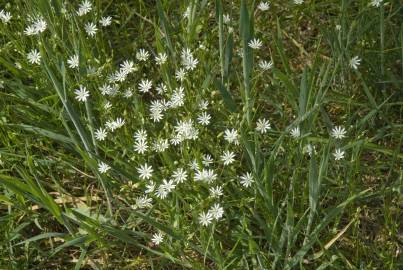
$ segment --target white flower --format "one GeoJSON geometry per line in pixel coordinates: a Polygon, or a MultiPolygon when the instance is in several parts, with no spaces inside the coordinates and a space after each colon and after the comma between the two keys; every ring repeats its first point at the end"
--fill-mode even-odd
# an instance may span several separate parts
{"type": "Polygon", "coordinates": [[[31,35],[35,35],[41,33],[45,31],[47,27],[47,24],[43,17],[38,17],[33,23],[33,24],[28,26],[24,31],[25,34],[29,36],[31,35]]]}
{"type": "Polygon", "coordinates": [[[151,240],[154,243],[152,244],[158,245],[163,242],[164,238],[163,240],[164,235],[160,232],[153,234],[153,236],[151,240]]]}
{"type": "Polygon", "coordinates": [[[240,182],[242,186],[246,187],[250,187],[251,185],[254,181],[254,179],[252,175],[248,172],[247,173],[241,176],[240,179],[241,181],[240,182]]]}
{"type": "Polygon", "coordinates": [[[173,180],[166,181],[168,180],[164,179],[163,178],[163,183],[162,185],[164,188],[168,193],[172,191],[176,186],[176,185],[173,180]]]}
{"type": "Polygon", "coordinates": [[[181,183],[185,181],[186,181],[187,177],[187,172],[182,168],[177,168],[179,169],[175,170],[172,176],[173,180],[177,183],[181,183]]]}
{"type": "Polygon", "coordinates": [[[98,89],[100,90],[102,95],[110,95],[112,92],[112,87],[109,85],[105,84],[98,89]]]}
{"type": "Polygon", "coordinates": [[[361,59],[357,56],[353,56],[355,57],[351,58],[350,63],[349,62],[350,67],[354,69],[358,69],[359,64],[360,66],[361,59]]]}
{"type": "Polygon", "coordinates": [[[165,53],[159,53],[155,58],[156,64],[158,65],[162,65],[166,63],[167,59],[167,54],[165,53]]]}
{"type": "Polygon", "coordinates": [[[210,194],[210,196],[213,198],[217,198],[223,195],[223,190],[221,186],[216,186],[218,187],[211,187],[209,188],[210,194]]]}
{"type": "Polygon", "coordinates": [[[148,149],[148,145],[146,141],[144,140],[140,140],[136,142],[135,142],[134,146],[134,150],[138,153],[140,154],[144,154],[147,150],[148,149]]]}
{"type": "Polygon", "coordinates": [[[107,138],[107,130],[102,128],[100,128],[96,130],[95,133],[95,137],[98,141],[102,141],[105,140],[106,136],[107,138]]]}
{"type": "Polygon", "coordinates": [[[206,100],[201,100],[203,101],[200,101],[199,105],[199,109],[203,111],[203,110],[207,110],[207,108],[209,104],[210,103],[206,100]]]}
{"type": "Polygon", "coordinates": [[[156,88],[157,93],[160,95],[164,94],[167,90],[167,88],[165,84],[164,83],[160,83],[156,88]]]}
{"type": "Polygon", "coordinates": [[[223,162],[223,163],[225,166],[231,164],[235,161],[235,154],[233,152],[229,151],[224,151],[222,155],[221,154],[221,159],[223,162]]]}
{"type": "Polygon", "coordinates": [[[148,165],[146,162],[144,165],[140,165],[140,167],[136,169],[139,174],[140,179],[148,179],[152,177],[152,175],[153,171],[152,166],[148,166],[148,165]]]}
{"type": "Polygon", "coordinates": [[[74,55],[70,57],[67,61],[69,67],[73,69],[79,67],[79,57],[78,55],[74,55]]]}
{"type": "Polygon", "coordinates": [[[333,128],[331,132],[331,136],[335,138],[336,139],[342,139],[346,137],[345,134],[347,133],[344,127],[340,126],[337,126],[333,128]]]}
{"type": "Polygon", "coordinates": [[[146,194],[154,192],[155,188],[155,183],[152,181],[150,181],[146,186],[145,194],[146,192],[146,194]]]}
{"type": "Polygon", "coordinates": [[[169,192],[165,189],[164,185],[160,185],[155,192],[155,194],[158,198],[163,199],[165,199],[167,197],[168,193],[169,192]]]}
{"type": "Polygon", "coordinates": [[[126,60],[121,64],[120,65],[120,71],[126,74],[128,74],[134,71],[135,70],[133,61],[127,60],[126,60]]]}
{"type": "Polygon", "coordinates": [[[163,152],[169,147],[169,143],[167,139],[160,139],[156,141],[153,144],[153,150],[157,152],[163,152]]]}
{"type": "Polygon", "coordinates": [[[183,120],[179,121],[175,127],[176,136],[180,141],[189,140],[194,140],[198,138],[199,131],[193,126],[193,122],[190,118],[189,120],[181,121],[183,120]]]}
{"type": "Polygon", "coordinates": [[[134,138],[137,140],[135,141],[143,141],[147,140],[147,132],[143,129],[142,129],[138,131],[134,134],[134,138]]]}
{"type": "Polygon", "coordinates": [[[339,160],[343,159],[344,157],[345,152],[342,150],[338,148],[338,150],[337,148],[333,154],[336,161],[339,160]]]}
{"type": "Polygon", "coordinates": [[[95,36],[95,35],[98,30],[97,26],[94,23],[90,22],[88,23],[86,23],[84,27],[85,30],[88,35],[88,36],[92,37],[95,36]]]}
{"type": "Polygon", "coordinates": [[[108,16],[106,17],[102,17],[99,21],[100,24],[105,27],[111,25],[112,21],[112,17],[108,16]]]}
{"type": "Polygon", "coordinates": [[[270,125],[269,121],[263,118],[264,119],[259,119],[256,124],[256,129],[257,131],[262,133],[263,134],[267,132],[267,131],[271,129],[271,125],[270,125]]]}
{"type": "Polygon", "coordinates": [[[262,70],[266,71],[272,68],[273,66],[273,62],[271,61],[269,62],[264,60],[260,60],[262,61],[259,61],[259,66],[262,70]]]}
{"type": "Polygon", "coordinates": [[[175,72],[175,76],[178,81],[183,81],[185,78],[186,74],[186,70],[182,68],[181,68],[175,72]]]}
{"type": "Polygon", "coordinates": [[[147,79],[143,79],[143,81],[142,79],[138,87],[138,88],[140,92],[145,93],[149,92],[149,91],[152,87],[152,81],[151,81],[147,79]]]}
{"type": "Polygon", "coordinates": [[[0,19],[3,23],[7,24],[11,19],[12,17],[11,13],[3,10],[0,10],[0,19]]]}
{"type": "Polygon", "coordinates": [[[199,216],[199,220],[200,224],[204,225],[202,226],[207,226],[211,223],[213,218],[211,214],[212,213],[206,212],[208,213],[202,212],[199,216]]]}
{"type": "Polygon", "coordinates": [[[341,29],[341,25],[339,24],[337,24],[336,27],[335,27],[337,31],[340,31],[341,29]]]}
{"type": "Polygon", "coordinates": [[[213,160],[210,154],[205,154],[204,156],[203,154],[202,160],[202,164],[208,167],[209,165],[213,163],[213,160]]]}
{"type": "Polygon", "coordinates": [[[110,170],[111,168],[111,167],[103,162],[100,162],[98,165],[98,171],[103,174],[110,170]]]}
{"type": "Polygon", "coordinates": [[[27,58],[30,63],[33,64],[40,64],[41,56],[38,50],[34,49],[32,50],[27,54],[27,58]]]}
{"type": "Polygon", "coordinates": [[[171,108],[177,108],[184,105],[184,100],[185,96],[184,89],[182,86],[178,88],[174,90],[174,91],[169,102],[171,108]]]}
{"type": "Polygon", "coordinates": [[[202,112],[198,117],[197,119],[199,123],[199,124],[207,126],[210,122],[211,117],[208,113],[204,112],[202,112]]]}
{"type": "Polygon", "coordinates": [[[149,57],[149,53],[144,49],[140,49],[136,54],[136,58],[140,61],[147,61],[147,60],[149,57]]]}
{"type": "Polygon", "coordinates": [[[270,3],[266,2],[260,2],[259,6],[258,4],[258,9],[262,11],[266,11],[269,10],[270,6],[270,3]]]}
{"type": "Polygon", "coordinates": [[[262,43],[258,38],[253,38],[255,39],[250,40],[248,44],[249,47],[253,49],[259,49],[261,48],[263,44],[262,43]]]}
{"type": "Polygon", "coordinates": [[[224,133],[224,139],[230,143],[234,143],[235,145],[239,145],[238,136],[237,130],[233,129],[226,129],[224,133]]]}
{"type": "Polygon", "coordinates": [[[152,198],[150,198],[146,195],[144,195],[136,198],[136,202],[133,208],[136,209],[148,208],[152,207],[152,198]]]}
{"type": "Polygon", "coordinates": [[[292,129],[290,133],[293,138],[296,139],[297,139],[301,136],[300,129],[299,127],[296,127],[292,129]]]}
{"type": "Polygon", "coordinates": [[[84,0],[79,6],[79,8],[77,12],[78,16],[82,16],[88,13],[92,10],[92,3],[87,0],[84,0]]]}
{"type": "Polygon", "coordinates": [[[202,169],[201,171],[199,170],[196,171],[194,178],[195,181],[204,181],[208,183],[210,183],[216,180],[217,176],[212,169],[202,169]]]}
{"type": "Polygon", "coordinates": [[[182,64],[185,68],[187,70],[191,70],[195,69],[198,63],[198,60],[195,58],[190,50],[191,49],[183,49],[181,54],[182,64]]]}
{"type": "Polygon", "coordinates": [[[133,93],[131,88],[128,88],[123,94],[123,95],[125,98],[129,98],[132,97],[133,93]]]}
{"type": "Polygon", "coordinates": [[[226,24],[230,23],[230,19],[231,21],[229,14],[224,14],[223,17],[223,22],[226,24]]]}
{"type": "Polygon", "coordinates": [[[303,3],[305,1],[303,0],[294,0],[294,3],[299,5],[303,3]]]}
{"type": "Polygon", "coordinates": [[[217,203],[215,203],[208,212],[212,217],[213,219],[217,220],[221,219],[222,215],[223,217],[224,212],[223,208],[217,203]]]}
{"type": "Polygon", "coordinates": [[[112,131],[114,131],[116,129],[120,128],[125,124],[125,120],[124,120],[121,118],[117,118],[116,120],[112,121],[107,121],[106,124],[107,129],[108,129],[112,131]]]}
{"type": "Polygon", "coordinates": [[[183,18],[184,18],[188,19],[190,16],[191,10],[191,6],[188,6],[184,13],[183,14],[183,18]]]}
{"type": "Polygon", "coordinates": [[[372,0],[371,3],[372,6],[379,7],[383,1],[384,0],[372,0]]]}
{"type": "Polygon", "coordinates": [[[310,145],[312,144],[309,144],[305,145],[303,149],[303,153],[308,153],[309,156],[312,156],[313,153],[315,153],[315,146],[310,145]]]}
{"type": "Polygon", "coordinates": [[[89,96],[89,93],[84,86],[80,85],[78,90],[77,88],[75,91],[76,97],[77,100],[81,102],[85,102],[89,96]]]}

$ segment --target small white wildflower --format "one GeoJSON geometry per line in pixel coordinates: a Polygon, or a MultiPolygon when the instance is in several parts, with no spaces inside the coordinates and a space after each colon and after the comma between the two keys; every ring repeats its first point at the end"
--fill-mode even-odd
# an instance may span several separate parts
{"type": "Polygon", "coordinates": [[[262,11],[266,11],[269,10],[270,6],[270,3],[266,2],[260,2],[259,6],[258,4],[258,9],[262,11]]]}
{"type": "Polygon", "coordinates": [[[218,187],[211,187],[209,188],[210,194],[210,196],[213,198],[217,198],[223,195],[223,190],[221,186],[216,186],[218,187]]]}
{"type": "Polygon", "coordinates": [[[88,36],[92,37],[96,34],[98,30],[97,26],[93,23],[91,22],[89,22],[85,24],[84,28],[88,36]]]}
{"type": "Polygon", "coordinates": [[[100,162],[98,165],[98,171],[103,174],[110,170],[111,168],[111,167],[103,162],[100,162]]]}
{"type": "Polygon", "coordinates": [[[138,153],[140,154],[144,154],[147,150],[148,149],[148,145],[146,141],[141,140],[136,142],[135,142],[134,146],[134,150],[138,153]]]}
{"type": "Polygon", "coordinates": [[[226,129],[224,133],[224,139],[230,143],[232,143],[236,145],[239,145],[238,134],[236,130],[234,129],[226,129]]]}
{"type": "Polygon", "coordinates": [[[159,198],[161,199],[165,199],[167,197],[168,193],[169,192],[165,189],[164,185],[160,185],[157,189],[154,194],[159,198]]]}
{"type": "Polygon", "coordinates": [[[340,160],[344,158],[345,152],[342,150],[338,148],[338,150],[337,148],[333,154],[336,161],[340,160]]]}
{"type": "Polygon", "coordinates": [[[305,1],[303,0],[294,0],[294,3],[299,5],[303,3],[305,1]]]}
{"type": "Polygon", "coordinates": [[[136,141],[143,141],[147,140],[147,133],[144,129],[140,129],[142,130],[138,130],[134,135],[135,140],[136,138],[136,141]]]}
{"type": "Polygon", "coordinates": [[[337,31],[340,31],[341,29],[341,25],[339,24],[337,24],[336,27],[335,27],[337,31]]]}
{"type": "Polygon", "coordinates": [[[136,56],[137,60],[142,61],[147,61],[148,57],[149,59],[149,54],[146,50],[141,48],[136,54],[136,56]]]}
{"type": "Polygon", "coordinates": [[[208,212],[209,213],[210,213],[213,219],[217,220],[221,219],[224,213],[224,211],[222,207],[217,203],[215,203],[208,212]]]}
{"type": "Polygon", "coordinates": [[[77,100],[81,102],[85,102],[89,96],[89,93],[84,86],[80,85],[78,90],[77,88],[75,91],[76,97],[77,100]]]}
{"type": "Polygon", "coordinates": [[[185,69],[181,68],[175,72],[175,77],[177,80],[182,82],[185,79],[186,73],[185,69]]]}
{"type": "Polygon", "coordinates": [[[336,139],[342,139],[346,137],[345,135],[347,132],[344,127],[340,126],[337,126],[333,128],[331,132],[331,136],[335,138],[336,139]]]}
{"type": "Polygon", "coordinates": [[[235,161],[235,154],[233,152],[229,151],[224,151],[222,155],[221,154],[221,159],[223,162],[223,163],[225,166],[231,164],[235,161]]]}
{"type": "Polygon", "coordinates": [[[87,0],[84,0],[79,6],[79,8],[77,12],[78,16],[82,16],[88,13],[92,10],[92,3],[87,0]]]}
{"type": "Polygon", "coordinates": [[[161,232],[159,232],[154,234],[153,235],[153,236],[151,240],[153,244],[158,245],[162,243],[164,239],[163,240],[164,236],[161,232]]]}
{"type": "Polygon", "coordinates": [[[207,110],[209,103],[207,100],[203,100],[201,101],[200,101],[199,105],[199,109],[203,111],[203,110],[207,110]]]}
{"type": "Polygon", "coordinates": [[[144,165],[140,165],[140,167],[136,169],[139,174],[140,179],[148,179],[152,177],[152,175],[153,171],[152,166],[148,166],[148,165],[146,162],[144,165]]]}
{"type": "Polygon", "coordinates": [[[355,57],[351,58],[350,63],[349,62],[350,67],[354,69],[358,69],[359,64],[360,66],[361,59],[357,56],[353,56],[355,57]]]}
{"type": "Polygon", "coordinates": [[[207,226],[211,223],[213,218],[211,214],[212,213],[206,212],[208,213],[202,212],[199,216],[199,220],[200,224],[204,225],[202,226],[207,226]]]}
{"type": "Polygon", "coordinates": [[[30,63],[33,64],[40,64],[41,58],[41,56],[38,50],[34,49],[32,50],[27,54],[27,58],[30,63]]]}
{"type": "Polygon", "coordinates": [[[291,135],[294,139],[298,139],[301,135],[300,128],[298,127],[296,127],[292,129],[290,133],[291,135]]]}
{"type": "Polygon", "coordinates": [[[167,88],[165,84],[164,83],[160,83],[156,88],[157,93],[160,95],[164,94],[167,90],[167,88]]]}
{"type": "Polygon", "coordinates": [[[123,95],[125,98],[129,98],[133,96],[133,93],[131,88],[128,88],[123,94],[123,95]]]}
{"type": "Polygon", "coordinates": [[[246,187],[250,187],[253,182],[254,182],[254,177],[253,179],[252,173],[251,175],[248,171],[247,173],[241,176],[240,179],[241,181],[240,182],[242,186],[246,187]]]}
{"type": "Polygon", "coordinates": [[[79,67],[79,57],[78,55],[74,55],[70,57],[67,61],[68,66],[73,69],[79,67]]]}
{"type": "Polygon", "coordinates": [[[263,44],[261,40],[257,38],[253,38],[255,39],[250,40],[248,44],[249,47],[253,49],[259,49],[261,48],[263,44]]]}
{"type": "Polygon", "coordinates": [[[224,14],[223,17],[223,22],[226,24],[230,23],[231,20],[229,14],[224,14]]]}
{"type": "Polygon", "coordinates": [[[211,116],[206,112],[202,112],[198,117],[197,119],[199,124],[207,126],[210,122],[211,116]]]}
{"type": "Polygon", "coordinates": [[[154,192],[155,188],[155,183],[152,181],[150,181],[146,186],[145,194],[146,192],[146,194],[154,192]]]}
{"type": "Polygon", "coordinates": [[[271,125],[270,125],[269,121],[263,118],[264,119],[259,119],[256,124],[256,130],[261,133],[263,134],[267,132],[267,131],[271,129],[271,125]]]}
{"type": "Polygon", "coordinates": [[[370,4],[375,7],[378,7],[382,4],[383,0],[371,0],[371,3],[370,4]]]}
{"type": "Polygon", "coordinates": [[[173,180],[168,180],[168,181],[165,179],[163,179],[163,181],[162,185],[164,188],[168,193],[172,191],[176,186],[176,185],[173,180]]]}
{"type": "Polygon", "coordinates": [[[153,150],[156,152],[160,152],[160,153],[165,151],[168,147],[169,149],[169,143],[167,139],[160,139],[156,141],[153,144],[153,150]]]}
{"type": "Polygon", "coordinates": [[[0,20],[5,24],[6,24],[10,21],[12,17],[11,13],[3,10],[0,10],[0,20]]]}
{"type": "Polygon", "coordinates": [[[184,183],[182,182],[186,181],[187,177],[187,173],[183,168],[179,168],[175,170],[172,176],[172,177],[176,183],[184,183]]]}
{"type": "Polygon", "coordinates": [[[95,133],[95,138],[99,141],[104,141],[106,139],[107,135],[107,130],[102,128],[100,128],[96,130],[95,133]]]}
{"type": "Polygon", "coordinates": [[[309,156],[312,156],[313,153],[315,153],[315,146],[310,145],[312,144],[309,144],[305,145],[303,149],[303,153],[308,153],[309,156]]]}
{"type": "Polygon", "coordinates": [[[210,154],[204,154],[202,158],[202,164],[207,167],[214,162],[213,161],[213,160],[210,154]]]}
{"type": "Polygon", "coordinates": [[[151,81],[147,79],[142,79],[140,83],[139,84],[138,88],[141,93],[145,93],[149,92],[152,87],[152,81],[151,81]]]}
{"type": "Polygon", "coordinates": [[[199,170],[196,171],[194,178],[195,181],[203,181],[209,183],[210,183],[216,180],[217,176],[212,169],[202,169],[201,171],[199,170]]]}
{"type": "Polygon", "coordinates": [[[135,70],[133,61],[129,60],[125,60],[121,65],[120,63],[120,71],[126,74],[128,74],[134,71],[135,70]]]}
{"type": "Polygon", "coordinates": [[[111,25],[112,21],[112,17],[110,16],[106,16],[108,17],[102,17],[99,21],[100,24],[105,27],[111,25]]]}
{"type": "Polygon", "coordinates": [[[135,204],[133,208],[135,209],[139,209],[148,208],[152,207],[152,198],[150,198],[146,195],[142,195],[144,196],[137,197],[136,200],[135,204]]]}
{"type": "Polygon", "coordinates": [[[161,65],[165,64],[168,58],[166,53],[159,53],[155,58],[156,63],[157,65],[161,65]]]}
{"type": "Polygon", "coordinates": [[[259,61],[259,67],[264,71],[266,71],[272,68],[273,66],[273,62],[271,61],[269,62],[264,60],[260,60],[262,61],[259,61]]]}

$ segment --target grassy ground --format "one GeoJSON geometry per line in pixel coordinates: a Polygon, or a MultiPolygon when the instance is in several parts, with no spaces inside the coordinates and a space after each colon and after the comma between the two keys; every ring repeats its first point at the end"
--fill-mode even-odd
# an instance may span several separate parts
{"type": "Polygon", "coordinates": [[[386,1],[348,0],[271,1],[268,11],[257,1],[167,1],[115,1],[99,0],[89,1],[88,12],[80,1],[0,1],[0,148],[0,269],[402,269],[402,158],[403,12],[401,0],[386,1]],[[85,87],[89,96],[78,97],[76,91],[85,87]],[[97,29],[93,36],[86,28],[92,21],[97,29]],[[249,43],[256,38],[263,44],[254,49],[249,43]],[[143,85],[146,80],[153,82],[150,91],[143,85]],[[338,135],[334,133],[336,126],[347,132],[338,135]],[[222,195],[214,194],[211,188],[222,189],[222,195]],[[153,167],[149,178],[144,165],[153,167]],[[235,157],[222,158],[227,150],[235,157]],[[99,20],[111,15],[111,23],[99,20]],[[167,62],[157,60],[164,52],[167,62]],[[100,134],[100,128],[107,132],[104,140],[100,134]],[[149,55],[140,55],[140,49],[145,49],[149,55]],[[39,59],[31,53],[37,49],[39,59]]]}

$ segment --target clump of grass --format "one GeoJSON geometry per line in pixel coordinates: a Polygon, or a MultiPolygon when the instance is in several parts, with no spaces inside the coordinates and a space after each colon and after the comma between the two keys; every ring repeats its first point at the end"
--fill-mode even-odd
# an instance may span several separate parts
{"type": "Polygon", "coordinates": [[[165,1],[128,3],[120,1],[20,1],[0,6],[0,65],[1,109],[0,116],[0,206],[1,212],[0,265],[15,269],[27,268],[160,269],[359,269],[398,269],[401,249],[400,227],[401,165],[401,103],[398,98],[402,68],[395,60],[403,61],[399,5],[391,1],[295,1],[286,2],[210,1],[171,2],[165,1]]]}

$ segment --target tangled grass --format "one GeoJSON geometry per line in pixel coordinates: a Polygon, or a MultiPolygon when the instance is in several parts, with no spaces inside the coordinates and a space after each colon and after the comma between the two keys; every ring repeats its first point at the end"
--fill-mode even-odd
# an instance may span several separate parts
{"type": "Polygon", "coordinates": [[[402,4],[397,0],[257,1],[167,1],[110,1],[16,0],[12,3],[0,1],[0,269],[398,269],[403,266],[401,253],[402,245],[402,101],[403,51],[402,4]]]}

